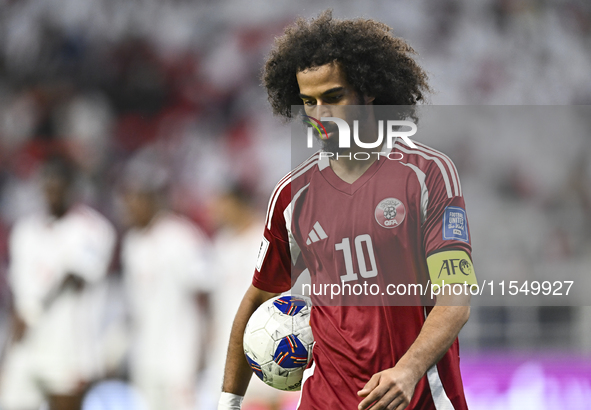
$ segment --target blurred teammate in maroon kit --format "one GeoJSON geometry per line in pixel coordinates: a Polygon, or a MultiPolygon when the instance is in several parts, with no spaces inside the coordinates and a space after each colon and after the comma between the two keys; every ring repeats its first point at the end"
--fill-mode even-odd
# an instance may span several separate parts
{"type": "MultiPolygon", "coordinates": [[[[448,260],[462,260],[464,270],[444,275],[446,283],[476,283],[471,261],[471,249],[464,202],[457,172],[449,157],[419,143],[415,149],[400,140],[390,150],[383,146],[380,159],[374,154],[369,161],[347,158],[348,154],[372,150],[338,148],[335,123],[328,122],[323,155],[316,153],[280,181],[270,198],[261,251],[252,284],[244,297],[235,319],[227,358],[223,388],[219,409],[238,409],[252,373],[242,352],[242,336],[249,317],[261,303],[291,288],[294,279],[307,267],[314,283],[378,284],[382,290],[403,278],[408,283],[441,283],[440,270],[448,260]]],[[[315,339],[312,362],[304,374],[299,410],[354,409],[467,409],[460,376],[457,335],[469,316],[469,295],[439,297],[435,307],[411,306],[391,306],[378,298],[368,307],[363,302],[357,305],[313,306],[311,324],[315,339]]],[[[311,21],[300,20],[279,37],[266,63],[263,78],[274,113],[292,119],[292,105],[303,105],[308,116],[351,118],[346,106],[366,106],[369,118],[360,138],[365,142],[374,142],[378,133],[373,105],[410,106],[423,102],[425,93],[429,91],[426,74],[413,58],[414,51],[403,39],[392,37],[389,26],[370,20],[334,20],[328,11],[311,21]]]]}

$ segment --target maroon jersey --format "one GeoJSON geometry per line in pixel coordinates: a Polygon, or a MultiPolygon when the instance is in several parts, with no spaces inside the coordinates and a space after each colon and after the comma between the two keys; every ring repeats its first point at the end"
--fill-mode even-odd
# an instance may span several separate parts
{"type": "MultiPolygon", "coordinates": [[[[253,280],[253,286],[268,292],[283,292],[289,290],[298,274],[308,268],[313,286],[311,324],[315,339],[313,362],[305,373],[299,410],[356,409],[361,399],[356,394],[374,374],[394,366],[416,339],[430,309],[417,303],[412,306],[399,306],[399,298],[387,295],[388,284],[416,284],[427,285],[429,281],[426,259],[432,253],[453,249],[471,252],[464,202],[458,175],[454,165],[447,156],[420,143],[415,150],[397,141],[389,156],[381,155],[354,184],[345,183],[331,169],[328,159],[317,153],[299,166],[279,182],[270,199],[261,252],[253,280]],[[330,284],[348,285],[360,289],[365,286],[360,295],[330,297],[330,284]]],[[[409,409],[467,409],[460,376],[458,343],[457,339],[440,361],[430,369],[417,385],[409,409]]]]}

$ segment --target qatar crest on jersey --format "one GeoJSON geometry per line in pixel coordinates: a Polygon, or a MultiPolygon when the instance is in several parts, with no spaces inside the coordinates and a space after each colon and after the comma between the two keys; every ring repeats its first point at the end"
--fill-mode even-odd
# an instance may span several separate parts
{"type": "Polygon", "coordinates": [[[404,205],[401,201],[395,198],[386,198],[379,202],[375,210],[375,218],[379,225],[389,229],[399,226],[404,220],[406,213],[404,205]]]}

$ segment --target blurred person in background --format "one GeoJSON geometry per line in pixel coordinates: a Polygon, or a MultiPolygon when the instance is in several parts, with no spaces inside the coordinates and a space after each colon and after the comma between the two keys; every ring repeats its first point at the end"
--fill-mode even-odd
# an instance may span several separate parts
{"type": "Polygon", "coordinates": [[[2,368],[0,384],[0,405],[3,410],[37,410],[46,400],[51,410],[79,410],[83,392],[89,383],[101,376],[100,346],[97,346],[99,323],[100,300],[96,292],[110,265],[116,237],[114,228],[103,216],[88,206],[76,203],[75,182],[78,176],[75,166],[64,156],[55,156],[46,161],[43,168],[42,182],[47,208],[45,213],[25,217],[17,221],[12,230],[9,243],[9,281],[13,296],[13,316],[12,336],[2,368]]]}
{"type": "Polygon", "coordinates": [[[129,360],[131,382],[139,389],[147,403],[149,410],[193,410],[195,406],[195,395],[198,372],[204,364],[204,359],[210,327],[209,290],[210,272],[207,260],[209,252],[208,240],[202,231],[187,219],[166,209],[168,180],[167,171],[150,160],[141,160],[141,156],[131,160],[127,170],[124,201],[131,227],[122,239],[121,262],[131,322],[131,338],[129,360]]]}
{"type": "MultiPolygon", "coordinates": [[[[264,218],[259,214],[252,187],[244,183],[235,183],[213,200],[210,209],[211,217],[217,231],[214,237],[214,258],[213,263],[217,285],[212,295],[212,307],[214,323],[212,350],[205,379],[202,386],[204,393],[200,410],[208,410],[217,408],[223,376],[223,369],[232,323],[245,289],[251,282],[251,266],[255,266],[260,244],[261,225],[264,218]]],[[[258,378],[254,378],[243,405],[243,409],[274,409],[279,407],[282,398],[291,395],[269,387],[258,378]]]]}

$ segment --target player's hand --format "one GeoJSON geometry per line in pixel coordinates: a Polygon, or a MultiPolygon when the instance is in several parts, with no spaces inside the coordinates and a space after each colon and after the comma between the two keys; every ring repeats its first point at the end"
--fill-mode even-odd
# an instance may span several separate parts
{"type": "Polygon", "coordinates": [[[358,394],[360,396],[365,398],[358,406],[359,410],[371,409],[372,410],[401,410],[407,407],[411,400],[417,383],[419,379],[413,372],[408,369],[395,367],[375,374],[358,394]]]}
{"type": "Polygon", "coordinates": [[[67,288],[72,289],[76,292],[79,292],[83,290],[85,286],[85,280],[81,277],[77,275],[72,273],[68,273],[62,285],[62,286],[65,290],[67,288]]]}
{"type": "Polygon", "coordinates": [[[25,321],[17,313],[13,313],[12,328],[12,340],[16,343],[20,342],[23,338],[27,330],[27,325],[25,321]]]}

